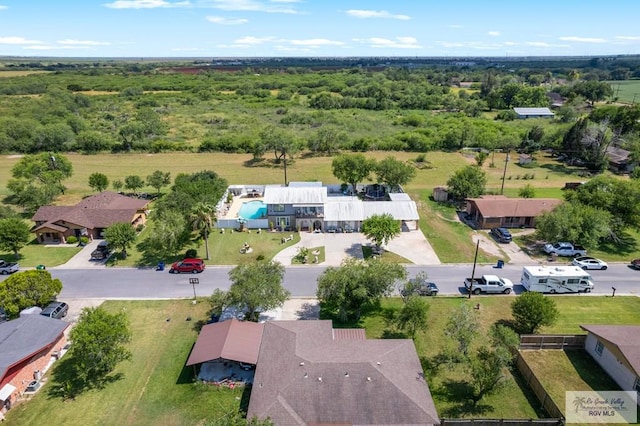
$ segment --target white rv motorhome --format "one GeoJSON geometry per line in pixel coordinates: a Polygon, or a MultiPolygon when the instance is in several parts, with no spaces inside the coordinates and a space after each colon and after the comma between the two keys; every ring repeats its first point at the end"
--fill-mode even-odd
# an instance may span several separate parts
{"type": "Polygon", "coordinates": [[[528,266],[523,268],[521,283],[526,290],[544,293],[565,293],[590,292],[594,288],[594,284],[591,275],[578,266],[528,266]]]}

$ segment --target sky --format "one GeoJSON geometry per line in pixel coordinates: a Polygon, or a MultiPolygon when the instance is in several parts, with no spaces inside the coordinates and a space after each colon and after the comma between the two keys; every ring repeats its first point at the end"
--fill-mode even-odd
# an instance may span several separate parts
{"type": "Polygon", "coordinates": [[[538,0],[534,1],[472,0],[223,0],[0,0],[0,56],[99,57],[283,57],[300,56],[323,57],[384,56],[396,57],[543,56],[581,56],[627,54],[640,54],[640,0],[538,0]]]}

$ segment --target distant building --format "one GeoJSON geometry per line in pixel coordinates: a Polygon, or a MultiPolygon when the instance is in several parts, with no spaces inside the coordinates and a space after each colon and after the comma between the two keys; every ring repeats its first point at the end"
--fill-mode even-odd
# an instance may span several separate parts
{"type": "Polygon", "coordinates": [[[609,146],[606,151],[608,158],[609,164],[609,168],[612,172],[617,173],[627,173],[632,172],[636,164],[632,161],[631,156],[631,152],[616,146],[609,146]]]}
{"type": "Polygon", "coordinates": [[[553,118],[555,115],[550,109],[545,107],[546,108],[513,108],[514,111],[519,119],[536,118],[553,118]]]}
{"type": "Polygon", "coordinates": [[[524,154],[519,154],[518,163],[518,164],[523,165],[527,165],[532,163],[533,162],[533,158],[531,155],[522,153],[524,154]]]}

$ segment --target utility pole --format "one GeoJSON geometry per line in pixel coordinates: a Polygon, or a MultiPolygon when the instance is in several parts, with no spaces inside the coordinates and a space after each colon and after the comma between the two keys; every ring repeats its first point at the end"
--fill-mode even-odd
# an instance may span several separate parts
{"type": "Polygon", "coordinates": [[[476,245],[474,260],[471,278],[470,282],[469,293],[468,297],[470,300],[473,290],[473,285],[475,276],[475,272],[477,261],[478,251],[480,240],[479,238],[476,245]]]}
{"type": "Polygon", "coordinates": [[[503,172],[501,188],[501,195],[503,195],[505,180],[507,168],[508,160],[509,162],[510,148],[507,152],[505,160],[504,170],[503,172]]]}
{"type": "Polygon", "coordinates": [[[286,187],[288,185],[287,176],[287,163],[286,154],[286,150],[283,148],[282,152],[283,154],[284,176],[284,183],[286,187]]]}

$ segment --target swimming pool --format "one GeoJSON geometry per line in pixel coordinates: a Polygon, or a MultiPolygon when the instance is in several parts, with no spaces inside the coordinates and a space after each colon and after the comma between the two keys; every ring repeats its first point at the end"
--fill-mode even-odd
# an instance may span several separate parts
{"type": "Polygon", "coordinates": [[[257,200],[255,201],[245,202],[240,208],[238,216],[245,219],[259,219],[266,216],[267,212],[267,206],[261,201],[257,200]]]}

